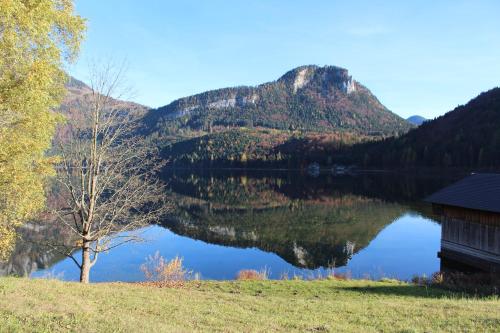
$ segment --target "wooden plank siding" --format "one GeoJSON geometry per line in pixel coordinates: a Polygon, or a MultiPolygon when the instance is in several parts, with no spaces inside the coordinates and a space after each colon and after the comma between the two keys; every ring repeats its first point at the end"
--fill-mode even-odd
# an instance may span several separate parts
{"type": "Polygon", "coordinates": [[[460,263],[487,271],[496,272],[500,272],[500,225],[484,223],[477,223],[451,217],[442,216],[441,250],[439,256],[443,259],[450,259],[460,263]]]}
{"type": "Polygon", "coordinates": [[[434,213],[441,216],[445,219],[478,223],[491,225],[500,226],[500,214],[498,213],[485,211],[453,206],[438,204],[432,204],[434,213]]]}
{"type": "Polygon", "coordinates": [[[442,235],[441,239],[443,244],[451,243],[456,244],[497,256],[500,262],[500,226],[476,223],[452,219],[444,219],[442,225],[442,235]]]}

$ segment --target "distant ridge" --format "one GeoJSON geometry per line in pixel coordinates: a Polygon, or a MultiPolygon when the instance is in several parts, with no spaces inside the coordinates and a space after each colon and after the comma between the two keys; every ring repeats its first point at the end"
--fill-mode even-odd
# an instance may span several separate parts
{"type": "Polygon", "coordinates": [[[414,125],[419,126],[424,122],[428,120],[427,119],[421,116],[418,115],[414,115],[406,119],[408,122],[414,125]]]}

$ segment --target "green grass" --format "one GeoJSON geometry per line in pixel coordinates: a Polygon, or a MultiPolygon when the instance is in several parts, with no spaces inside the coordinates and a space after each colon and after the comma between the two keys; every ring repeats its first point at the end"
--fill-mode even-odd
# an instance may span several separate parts
{"type": "Polygon", "coordinates": [[[254,331],[271,332],[440,332],[498,332],[500,328],[500,302],[499,297],[475,298],[393,281],[378,282],[368,281],[264,281],[190,282],[183,289],[158,288],[122,283],[82,285],[73,283],[50,280],[35,280],[15,278],[0,278],[0,331],[55,332],[61,331],[114,332],[214,331],[221,332],[250,332],[254,331]]]}

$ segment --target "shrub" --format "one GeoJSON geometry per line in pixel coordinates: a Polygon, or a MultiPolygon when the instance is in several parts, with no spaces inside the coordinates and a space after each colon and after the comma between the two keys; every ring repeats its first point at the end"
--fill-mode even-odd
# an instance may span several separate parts
{"type": "Polygon", "coordinates": [[[267,280],[268,278],[268,273],[267,269],[264,269],[259,272],[255,270],[240,270],[237,274],[236,279],[239,280],[267,280]]]}
{"type": "Polygon", "coordinates": [[[167,261],[160,255],[158,250],[154,255],[150,255],[146,258],[146,262],[140,266],[141,270],[144,274],[147,281],[170,285],[182,285],[185,280],[189,279],[193,272],[186,270],[183,266],[183,259],[176,256],[173,260],[167,261]]]}

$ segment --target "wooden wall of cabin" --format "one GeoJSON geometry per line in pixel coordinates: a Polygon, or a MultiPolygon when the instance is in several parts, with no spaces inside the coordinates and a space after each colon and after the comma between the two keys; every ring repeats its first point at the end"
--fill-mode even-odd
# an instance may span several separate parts
{"type": "Polygon", "coordinates": [[[500,226],[500,213],[496,213],[484,211],[451,206],[443,205],[433,204],[433,212],[438,215],[445,219],[452,220],[454,219],[469,222],[471,222],[492,225],[496,226],[500,226]]]}
{"type": "Polygon", "coordinates": [[[498,256],[500,261],[500,226],[470,222],[455,219],[445,218],[442,221],[442,235],[441,240],[443,241],[465,246],[471,249],[487,252],[490,254],[498,256]]]}

